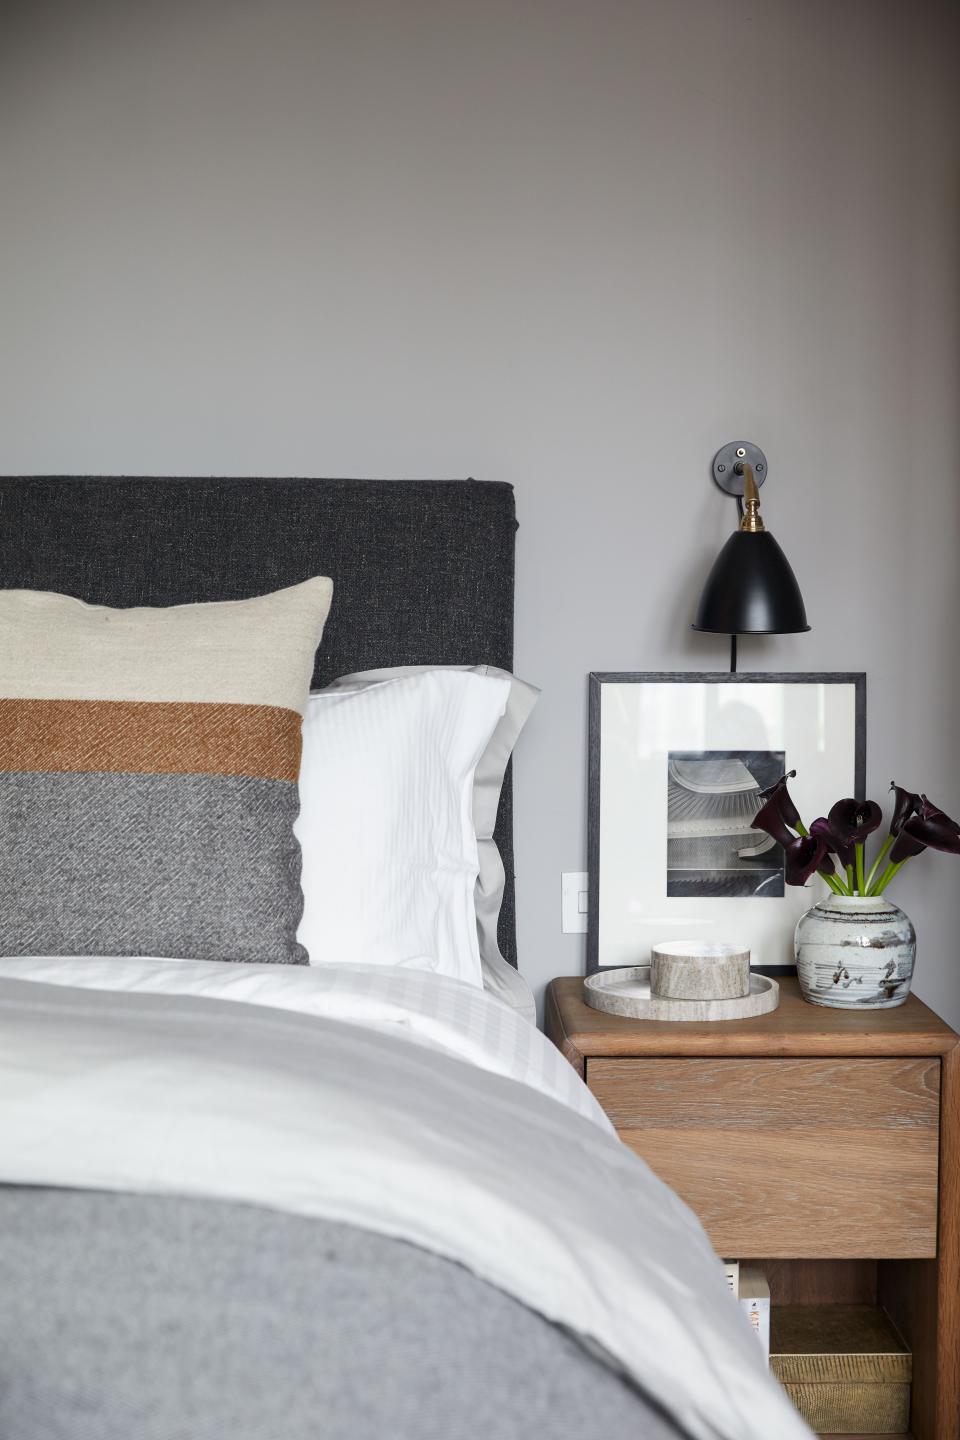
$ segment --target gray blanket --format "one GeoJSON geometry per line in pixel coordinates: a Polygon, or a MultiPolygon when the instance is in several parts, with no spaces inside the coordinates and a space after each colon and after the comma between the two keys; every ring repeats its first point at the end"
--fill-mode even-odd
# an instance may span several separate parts
{"type": "Polygon", "coordinates": [[[677,1440],[682,1433],[647,1400],[567,1334],[449,1260],[351,1226],[210,1200],[0,1186],[0,1435],[5,1440],[537,1440],[561,1433],[590,1439],[677,1440]]]}

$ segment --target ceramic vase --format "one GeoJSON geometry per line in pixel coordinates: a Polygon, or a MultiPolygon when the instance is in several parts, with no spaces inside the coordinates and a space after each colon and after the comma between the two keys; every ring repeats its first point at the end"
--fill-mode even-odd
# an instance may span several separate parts
{"type": "Polygon", "coordinates": [[[892,1008],[901,1005],[909,994],[915,961],[916,939],[913,924],[901,909],[883,896],[867,897],[829,895],[806,912],[798,922],[795,934],[795,953],[800,987],[805,999],[814,1004],[843,1009],[892,1008]]]}

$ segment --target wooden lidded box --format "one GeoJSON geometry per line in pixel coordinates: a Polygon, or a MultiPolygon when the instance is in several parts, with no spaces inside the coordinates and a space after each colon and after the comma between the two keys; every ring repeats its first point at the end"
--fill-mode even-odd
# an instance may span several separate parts
{"type": "Polygon", "coordinates": [[[868,1305],[782,1305],[771,1308],[771,1369],[786,1389],[797,1409],[817,1433],[901,1435],[909,1431],[912,1356],[882,1310],[868,1305]]]}

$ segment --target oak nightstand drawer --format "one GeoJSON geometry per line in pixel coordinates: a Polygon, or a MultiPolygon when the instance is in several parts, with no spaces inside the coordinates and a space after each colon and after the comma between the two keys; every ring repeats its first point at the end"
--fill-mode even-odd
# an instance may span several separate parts
{"type": "Polygon", "coordinates": [[[585,1079],[626,1143],[696,1210],[718,1253],[732,1255],[919,1258],[936,1257],[940,1102],[940,1060],[931,1058],[657,1059],[587,1058],[585,1079]]]}
{"type": "Polygon", "coordinates": [[[836,1010],[804,1003],[795,976],[782,975],[778,1010],[763,1016],[723,1023],[632,1020],[595,1011],[585,1003],[582,977],[557,978],[546,995],[546,1031],[591,1088],[627,1142],[694,1207],[720,1254],[761,1261],[769,1279],[772,1305],[862,1305],[882,1307],[912,1353],[910,1432],[915,1440],[960,1440],[960,1052],[960,1037],[913,994],[894,1009],[836,1010]]]}

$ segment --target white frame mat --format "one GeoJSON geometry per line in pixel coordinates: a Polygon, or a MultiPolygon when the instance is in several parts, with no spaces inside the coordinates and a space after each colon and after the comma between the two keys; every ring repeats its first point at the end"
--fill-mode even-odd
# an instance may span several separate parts
{"type": "Polygon", "coordinates": [[[650,947],[661,940],[690,939],[748,944],[754,967],[776,973],[794,969],[793,932],[799,918],[827,889],[816,876],[804,887],[783,886],[783,895],[684,897],[667,895],[667,783],[670,752],[784,752],[784,770],[798,770],[789,790],[807,825],[844,795],[864,796],[866,760],[866,677],[862,674],[591,673],[590,678],[589,869],[588,974],[600,969],[649,963],[650,947]]]}

